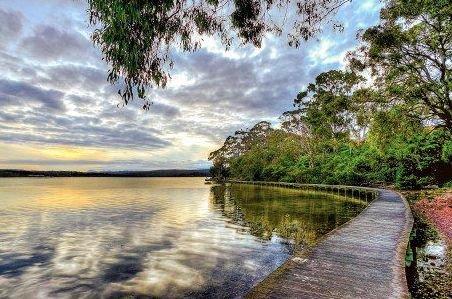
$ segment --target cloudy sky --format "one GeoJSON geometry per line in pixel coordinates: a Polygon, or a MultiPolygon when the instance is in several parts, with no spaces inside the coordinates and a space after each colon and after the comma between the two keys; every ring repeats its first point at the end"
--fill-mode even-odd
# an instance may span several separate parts
{"type": "Polygon", "coordinates": [[[91,29],[88,25],[86,7],[82,0],[0,0],[0,168],[75,170],[132,170],[174,168],[198,168],[210,166],[207,157],[209,152],[219,147],[225,138],[239,128],[247,128],[261,120],[268,120],[276,124],[278,116],[284,111],[290,109],[292,100],[299,91],[322,71],[343,67],[344,54],[357,44],[355,37],[358,30],[378,23],[380,5],[378,0],[360,0],[343,7],[337,17],[346,28],[341,34],[327,29],[316,39],[303,44],[298,50],[287,47],[287,39],[267,37],[261,49],[249,47],[235,47],[226,53],[216,39],[206,38],[202,50],[195,53],[174,53],[175,67],[172,73],[173,78],[166,89],[151,91],[154,104],[148,112],[140,110],[138,103],[121,108],[116,107],[120,101],[115,90],[106,81],[107,65],[102,61],[100,53],[90,40],[91,29]]]}

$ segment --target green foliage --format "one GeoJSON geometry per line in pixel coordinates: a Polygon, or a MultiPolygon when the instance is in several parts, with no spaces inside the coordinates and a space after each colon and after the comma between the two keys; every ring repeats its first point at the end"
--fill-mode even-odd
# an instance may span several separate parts
{"type": "Polygon", "coordinates": [[[382,22],[378,25],[367,29],[362,36],[363,46],[354,53],[351,66],[356,70],[362,71],[364,69],[372,74],[376,87],[388,103],[398,102],[410,106],[410,116],[431,120],[437,125],[452,131],[452,101],[451,94],[452,81],[451,77],[452,43],[452,2],[445,0],[390,0],[381,12],[382,22]]]}
{"type": "Polygon", "coordinates": [[[444,162],[448,163],[452,163],[452,140],[447,140],[444,144],[442,149],[442,153],[441,157],[444,162]]]}
{"type": "Polygon", "coordinates": [[[296,161],[301,152],[300,140],[296,135],[279,130],[275,130],[270,133],[264,141],[253,143],[249,150],[239,156],[232,159],[230,163],[231,176],[248,180],[267,180],[282,181],[291,180],[287,175],[287,173],[296,161]]]}
{"type": "MultiPolygon", "coordinates": [[[[445,184],[452,179],[450,152],[451,135],[448,131],[439,129],[432,131],[416,126],[403,128],[390,126],[375,129],[380,122],[377,118],[366,140],[360,143],[352,140],[345,140],[335,145],[336,150],[324,151],[314,145],[316,152],[312,155],[306,145],[306,138],[280,130],[274,130],[265,139],[251,145],[247,151],[240,155],[231,159],[228,168],[231,177],[247,180],[260,180],[311,183],[360,185],[393,184],[400,189],[413,189],[432,184],[445,184]],[[378,144],[378,140],[385,144],[378,144]],[[377,139],[383,136],[385,139],[377,139]]],[[[388,111],[388,115],[395,113],[388,111]]]]}
{"type": "Polygon", "coordinates": [[[392,144],[388,151],[389,157],[394,157],[397,162],[397,166],[395,182],[397,187],[404,188],[416,188],[430,184],[438,183],[441,184],[450,173],[450,168],[452,165],[443,161],[441,155],[443,146],[450,138],[450,134],[442,130],[438,130],[431,132],[423,131],[406,140],[399,139],[392,144]]]}
{"type": "Polygon", "coordinates": [[[408,138],[416,134],[423,129],[422,123],[419,119],[408,116],[406,112],[406,107],[402,105],[397,105],[385,110],[378,111],[371,114],[370,127],[367,138],[368,142],[383,152],[387,149],[390,144],[396,137],[404,139],[408,138]]]}
{"type": "Polygon", "coordinates": [[[365,79],[352,72],[346,72],[337,70],[333,70],[321,74],[317,76],[314,83],[309,84],[307,90],[299,93],[293,103],[298,106],[302,116],[301,121],[304,122],[312,133],[318,136],[332,137],[336,139],[340,139],[347,136],[352,128],[352,121],[354,110],[352,96],[354,88],[365,79]]]}

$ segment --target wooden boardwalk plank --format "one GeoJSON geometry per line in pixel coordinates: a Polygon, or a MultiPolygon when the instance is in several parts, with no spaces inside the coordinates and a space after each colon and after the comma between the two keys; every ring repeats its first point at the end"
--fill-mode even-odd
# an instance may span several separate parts
{"type": "MultiPolygon", "coordinates": [[[[400,195],[392,191],[382,189],[356,188],[360,191],[378,191],[378,196],[361,214],[344,225],[331,232],[308,253],[299,253],[289,260],[253,289],[246,297],[252,298],[409,298],[405,275],[404,260],[406,247],[413,220],[407,203],[400,195]]],[[[284,186],[284,183],[272,183],[272,186],[284,186]]],[[[286,185],[293,188],[293,184],[286,185]]],[[[303,187],[297,183],[296,187],[303,187]]],[[[347,186],[348,190],[354,187],[347,186]]],[[[266,185],[260,182],[258,184],[266,185]]]]}

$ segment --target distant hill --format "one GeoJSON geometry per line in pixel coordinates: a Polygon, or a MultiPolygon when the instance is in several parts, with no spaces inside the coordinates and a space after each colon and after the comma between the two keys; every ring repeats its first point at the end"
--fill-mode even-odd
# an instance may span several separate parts
{"type": "Polygon", "coordinates": [[[210,176],[209,169],[169,169],[163,170],[141,171],[116,171],[94,172],[61,171],[30,171],[26,170],[4,169],[0,169],[0,177],[203,177],[210,176]]]}

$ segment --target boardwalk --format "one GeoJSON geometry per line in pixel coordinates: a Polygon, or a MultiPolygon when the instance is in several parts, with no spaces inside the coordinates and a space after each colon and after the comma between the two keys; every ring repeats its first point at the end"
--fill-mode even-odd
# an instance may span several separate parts
{"type": "Polygon", "coordinates": [[[405,200],[395,192],[384,190],[378,190],[379,195],[359,216],[337,229],[328,234],[311,252],[296,255],[268,277],[247,295],[251,298],[408,298],[408,293],[405,276],[404,263],[405,250],[412,224],[412,216],[405,200]]]}

